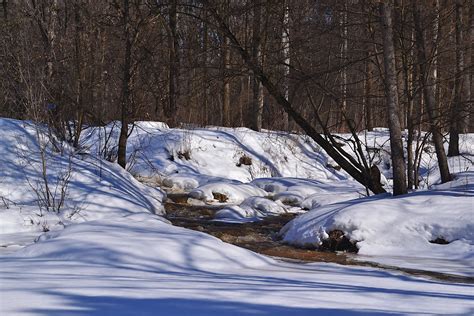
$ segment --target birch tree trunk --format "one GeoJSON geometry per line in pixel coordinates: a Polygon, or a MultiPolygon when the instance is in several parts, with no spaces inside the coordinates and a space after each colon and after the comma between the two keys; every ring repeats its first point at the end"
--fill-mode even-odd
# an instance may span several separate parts
{"type": "MultiPolygon", "coordinates": [[[[253,9],[253,22],[252,29],[253,33],[252,42],[252,56],[254,60],[254,63],[262,67],[263,65],[262,61],[263,57],[262,46],[262,40],[261,36],[262,30],[261,24],[262,14],[261,4],[255,3],[253,9]]],[[[262,120],[264,100],[263,97],[263,88],[262,84],[253,73],[252,80],[252,106],[253,112],[251,124],[251,127],[253,130],[260,131],[262,127],[262,120]]]]}
{"type": "Polygon", "coordinates": [[[406,173],[400,122],[399,115],[399,106],[397,82],[397,74],[395,64],[395,51],[393,33],[393,1],[388,1],[384,3],[380,3],[380,8],[382,28],[383,44],[383,53],[385,73],[384,81],[385,91],[385,95],[388,113],[388,121],[390,136],[390,141],[393,176],[393,195],[407,194],[406,173]]]}

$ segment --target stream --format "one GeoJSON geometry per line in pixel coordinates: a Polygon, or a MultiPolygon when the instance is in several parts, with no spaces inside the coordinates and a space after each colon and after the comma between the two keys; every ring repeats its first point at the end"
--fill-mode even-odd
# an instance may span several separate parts
{"type": "Polygon", "coordinates": [[[213,220],[215,213],[224,206],[216,205],[193,205],[185,203],[188,197],[184,194],[168,194],[168,199],[165,205],[167,219],[174,225],[206,233],[216,237],[225,242],[265,255],[281,260],[298,263],[319,262],[333,263],[347,265],[372,267],[401,272],[414,276],[419,276],[437,280],[453,282],[474,284],[474,277],[462,276],[437,272],[405,268],[380,264],[368,261],[356,260],[357,254],[342,252],[320,251],[312,249],[304,249],[285,244],[280,240],[278,233],[283,226],[297,216],[297,214],[287,213],[279,216],[267,217],[255,222],[237,223],[217,221],[213,220]]]}

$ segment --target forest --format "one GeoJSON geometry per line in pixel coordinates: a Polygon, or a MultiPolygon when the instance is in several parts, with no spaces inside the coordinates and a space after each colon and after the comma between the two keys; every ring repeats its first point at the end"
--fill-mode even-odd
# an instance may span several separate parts
{"type": "MultiPolygon", "coordinates": [[[[305,132],[309,134],[371,130],[375,127],[392,127],[394,168],[403,169],[400,129],[408,129],[408,163],[406,181],[409,188],[417,187],[417,157],[413,157],[422,130],[431,131],[445,182],[450,178],[441,139],[448,133],[451,140],[447,155],[459,155],[459,134],[473,129],[470,116],[472,102],[473,8],[471,1],[389,1],[383,8],[373,1],[132,1],[6,1],[2,3],[3,13],[1,32],[2,52],[2,73],[0,114],[4,116],[52,122],[60,137],[77,145],[83,128],[88,124],[102,125],[116,119],[124,123],[119,148],[119,164],[125,166],[127,126],[141,120],[165,121],[169,126],[245,126],[258,131],[262,129],[305,132]]],[[[368,166],[358,163],[356,170],[348,171],[353,177],[371,179],[368,166]]],[[[338,153],[337,141],[329,138],[324,147],[332,147],[341,166],[353,164],[338,153]]],[[[397,191],[406,192],[405,185],[399,184],[397,191]]]]}

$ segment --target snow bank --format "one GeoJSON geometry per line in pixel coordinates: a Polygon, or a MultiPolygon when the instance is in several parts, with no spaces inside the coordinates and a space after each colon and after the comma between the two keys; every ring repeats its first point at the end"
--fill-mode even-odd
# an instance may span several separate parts
{"type": "Polygon", "coordinates": [[[219,239],[206,234],[173,226],[166,220],[159,216],[148,213],[136,213],[114,219],[99,220],[68,226],[64,230],[46,233],[41,236],[36,244],[25,247],[14,254],[15,257],[22,258],[65,260],[110,266],[132,266],[138,267],[151,263],[155,269],[159,268],[173,270],[194,269],[213,272],[225,269],[248,267],[258,267],[273,261],[244,249],[223,242],[219,239]]]}
{"type": "MultiPolygon", "coordinates": [[[[393,176],[391,164],[391,156],[390,149],[389,132],[387,128],[375,128],[374,131],[363,131],[358,134],[359,138],[364,146],[364,154],[366,159],[379,167],[382,177],[382,184],[386,184],[386,188],[391,189],[391,183],[393,176]]],[[[440,174],[438,168],[438,163],[434,146],[425,132],[421,132],[418,143],[415,139],[414,148],[418,145],[421,152],[420,169],[420,188],[430,188],[432,185],[440,183],[440,174]]],[[[449,168],[451,173],[456,173],[469,171],[473,171],[474,167],[472,161],[474,161],[474,133],[469,133],[460,135],[459,144],[462,156],[448,157],[449,168]]],[[[352,135],[348,134],[339,134],[342,139],[346,139],[344,149],[354,156],[354,150],[351,146],[352,135]]],[[[405,157],[407,157],[406,141],[409,133],[406,130],[402,132],[402,138],[404,143],[405,157]]],[[[448,143],[444,143],[446,153],[448,149],[448,143]]]]}
{"type": "Polygon", "coordinates": [[[462,172],[452,175],[453,180],[443,184],[433,185],[430,190],[451,190],[470,191],[474,191],[474,170],[472,171],[462,172]]]}
{"type": "MultiPolygon", "coordinates": [[[[131,128],[127,151],[129,164],[127,168],[136,176],[157,179],[156,182],[177,191],[189,191],[212,181],[227,179],[236,180],[246,183],[258,178],[280,177],[313,179],[325,182],[352,179],[348,174],[338,168],[336,164],[309,136],[270,131],[257,132],[244,128],[232,128],[212,127],[188,129],[170,128],[161,122],[136,122],[131,128]]],[[[392,172],[388,128],[377,128],[373,131],[365,131],[358,134],[359,138],[363,145],[363,151],[366,159],[379,167],[385,188],[391,190],[392,172]]],[[[90,127],[82,133],[81,144],[86,152],[112,160],[116,159],[117,143],[120,125],[116,122],[103,127],[90,127]]],[[[439,182],[436,156],[432,146],[427,139],[420,162],[420,187],[427,188],[439,182]]],[[[452,157],[448,159],[452,173],[472,170],[472,162],[474,155],[474,134],[465,134],[460,136],[460,149],[464,156],[452,157]]],[[[338,140],[349,154],[355,156],[352,134],[337,134],[338,140]]],[[[298,194],[282,193],[282,199],[294,203],[301,204],[308,194],[303,198],[298,194]]],[[[426,135],[423,132],[420,136],[420,145],[426,135]]],[[[406,130],[403,135],[406,141],[406,130]]]]}
{"type": "Polygon", "coordinates": [[[188,192],[198,187],[212,182],[225,181],[229,182],[230,181],[223,178],[210,176],[200,174],[184,172],[179,173],[174,173],[165,177],[161,183],[166,187],[176,191],[184,191],[188,192]]]}
{"type": "MultiPolygon", "coordinates": [[[[169,129],[166,125],[156,122],[136,122],[128,140],[129,169],[135,175],[146,177],[159,177],[165,185],[178,190],[188,190],[204,184],[209,177],[216,179],[229,179],[247,182],[259,177],[295,177],[321,179],[347,179],[344,173],[327,167],[327,155],[307,136],[268,131],[257,132],[244,128],[221,128],[214,127],[190,129],[169,129]],[[206,179],[199,179],[202,175],[206,179]]],[[[83,132],[81,144],[87,152],[115,159],[117,150],[116,145],[120,126],[116,122],[103,127],[89,128],[83,132]]]]}
{"type": "MultiPolygon", "coordinates": [[[[88,155],[74,153],[73,149],[49,136],[46,128],[28,122],[9,119],[0,119],[0,128],[2,136],[0,143],[0,210],[0,245],[12,244],[12,232],[25,232],[38,233],[49,230],[60,229],[72,223],[125,215],[136,212],[149,212],[160,214],[164,212],[162,204],[164,194],[161,190],[143,185],[117,165],[88,155]],[[46,182],[49,187],[51,204],[60,205],[64,196],[63,206],[48,210],[46,206],[46,182]],[[43,151],[44,159],[40,158],[43,151]],[[43,175],[43,161],[45,167],[43,175]]],[[[22,240],[23,236],[16,236],[22,240]]]]}
{"type": "Polygon", "coordinates": [[[231,204],[242,204],[229,206],[216,213],[216,219],[224,221],[241,222],[255,221],[264,217],[289,212],[302,212],[302,208],[309,209],[313,207],[360,198],[363,194],[364,188],[353,181],[325,182],[317,180],[292,178],[258,178],[247,184],[243,184],[236,181],[217,181],[206,184],[195,189],[190,192],[191,198],[208,201],[214,201],[218,198],[224,196],[228,198],[225,202],[231,204]]]}
{"type": "Polygon", "coordinates": [[[255,197],[251,197],[244,200],[240,205],[230,206],[218,211],[215,215],[215,219],[220,221],[233,222],[243,222],[256,221],[264,217],[270,216],[274,216],[288,212],[282,204],[268,199],[269,198],[255,197]]]}
{"type": "MultiPolygon", "coordinates": [[[[377,261],[377,257],[396,256],[401,256],[413,258],[428,258],[434,261],[456,261],[466,264],[462,273],[474,275],[474,197],[474,191],[472,187],[474,180],[472,173],[458,175],[458,182],[468,181],[472,184],[466,187],[462,184],[454,189],[445,189],[441,186],[436,191],[422,191],[399,197],[388,197],[384,195],[318,207],[288,223],[281,231],[285,242],[296,245],[319,245],[323,239],[328,238],[328,232],[336,229],[345,232],[346,236],[357,243],[360,255],[376,257],[372,260],[377,261]],[[430,243],[438,238],[451,242],[446,245],[430,243]]],[[[424,261],[423,266],[417,268],[429,269],[429,263],[424,261]]],[[[434,263],[431,268],[435,270],[444,268],[434,263]]]]}
{"type": "Polygon", "coordinates": [[[262,178],[253,180],[251,183],[272,195],[274,200],[279,201],[285,204],[309,209],[316,206],[320,206],[342,201],[354,199],[358,198],[364,195],[365,188],[353,181],[342,180],[335,182],[324,181],[309,179],[287,178],[262,178]]]}
{"type": "Polygon", "coordinates": [[[247,198],[257,196],[262,197],[267,195],[267,192],[253,185],[241,183],[237,181],[218,181],[201,186],[193,190],[189,194],[190,197],[198,200],[202,200],[210,202],[218,201],[231,204],[238,204],[242,202],[247,198]]]}

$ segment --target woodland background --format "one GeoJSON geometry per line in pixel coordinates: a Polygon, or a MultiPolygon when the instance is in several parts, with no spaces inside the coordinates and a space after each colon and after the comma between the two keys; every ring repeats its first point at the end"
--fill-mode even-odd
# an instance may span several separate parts
{"type": "MultiPolygon", "coordinates": [[[[128,124],[141,120],[163,121],[172,126],[243,126],[258,130],[304,131],[315,139],[320,132],[327,137],[318,141],[325,150],[341,151],[336,140],[329,135],[335,132],[356,132],[381,127],[390,127],[394,173],[399,174],[404,155],[400,139],[403,130],[407,129],[409,154],[413,141],[425,131],[430,131],[437,151],[441,174],[446,156],[442,147],[443,139],[450,138],[448,155],[458,155],[458,134],[473,131],[472,109],[474,20],[472,0],[399,0],[393,1],[341,0],[200,0],[112,0],[102,1],[80,0],[2,0],[0,7],[0,115],[49,123],[59,137],[77,146],[83,127],[89,125],[103,125],[115,119],[123,123],[119,145],[118,162],[124,167],[128,124]]],[[[370,179],[369,166],[352,161],[362,172],[361,178],[370,179]]],[[[413,158],[408,157],[408,187],[414,183],[410,168],[413,158]]],[[[449,172],[446,167],[443,183],[449,180],[449,172]]],[[[335,159],[344,169],[348,168],[341,159],[335,159]]]]}

